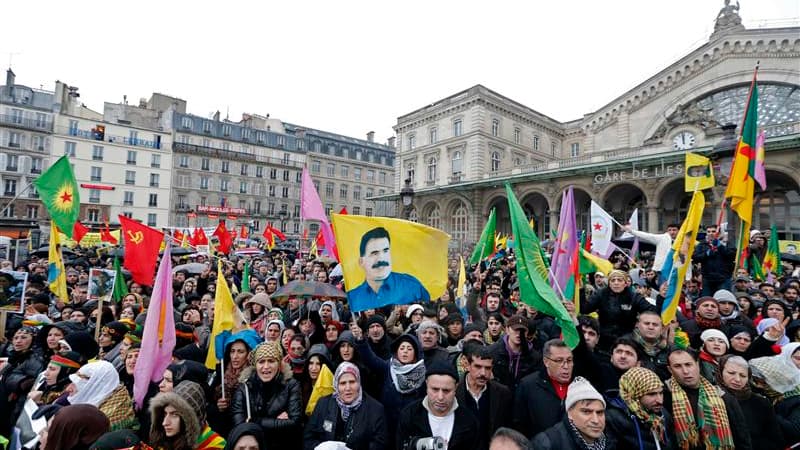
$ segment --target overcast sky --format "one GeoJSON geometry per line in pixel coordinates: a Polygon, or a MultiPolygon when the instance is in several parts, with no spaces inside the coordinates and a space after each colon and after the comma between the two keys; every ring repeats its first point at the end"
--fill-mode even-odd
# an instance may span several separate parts
{"type": "MultiPolygon", "coordinates": [[[[124,94],[132,104],[156,91],[188,100],[188,112],[208,117],[216,109],[238,121],[242,112],[265,114],[293,123],[361,138],[371,129],[381,143],[391,136],[397,117],[479,83],[560,121],[574,120],[600,107],[707,41],[723,0],[501,1],[437,1],[433,0],[373,1],[158,1],[114,2],[102,1],[4,1],[0,31],[0,61],[5,67],[11,52],[18,83],[52,90],[56,79],[79,87],[83,103],[100,112],[104,101],[121,102],[124,94]]],[[[800,11],[798,0],[742,0],[740,14],[748,27],[797,24],[800,11]]]]}

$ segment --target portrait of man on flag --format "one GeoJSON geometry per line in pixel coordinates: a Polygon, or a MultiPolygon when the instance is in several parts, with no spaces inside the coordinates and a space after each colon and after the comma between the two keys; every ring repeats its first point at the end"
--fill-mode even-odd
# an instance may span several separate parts
{"type": "Polygon", "coordinates": [[[392,304],[405,304],[438,298],[444,291],[447,281],[447,248],[449,236],[442,231],[422,225],[397,219],[333,214],[333,225],[342,262],[345,285],[351,310],[360,311],[392,304]]]}

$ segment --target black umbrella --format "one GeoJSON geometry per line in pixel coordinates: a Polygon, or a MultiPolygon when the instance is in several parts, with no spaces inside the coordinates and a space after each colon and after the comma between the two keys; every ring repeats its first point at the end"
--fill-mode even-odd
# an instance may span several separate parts
{"type": "Polygon", "coordinates": [[[794,264],[800,264],[800,255],[791,253],[781,253],[781,260],[784,261],[790,262],[794,264]]]}
{"type": "MultiPolygon", "coordinates": [[[[47,257],[49,254],[49,246],[44,246],[33,252],[32,255],[39,257],[47,257]]],[[[63,246],[61,247],[62,255],[74,255],[75,253],[74,251],[66,247],[63,246]]]]}

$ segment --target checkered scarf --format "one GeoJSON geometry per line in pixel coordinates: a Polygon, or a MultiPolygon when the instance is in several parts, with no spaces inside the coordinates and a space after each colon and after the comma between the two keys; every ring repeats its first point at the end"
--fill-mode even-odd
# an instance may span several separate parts
{"type": "Polygon", "coordinates": [[[679,448],[685,450],[696,447],[700,444],[700,435],[702,435],[703,442],[705,449],[726,450],[734,450],[735,448],[724,402],[721,396],[713,385],[704,378],[700,376],[700,383],[698,401],[699,414],[696,422],[694,413],[687,394],[674,377],[667,381],[672,397],[674,425],[679,448]]]}
{"type": "Polygon", "coordinates": [[[620,396],[626,404],[631,413],[645,424],[649,425],[658,438],[662,443],[666,442],[665,435],[665,429],[662,415],[657,415],[647,411],[641,405],[640,400],[644,395],[653,391],[663,389],[663,384],[657,375],[652,371],[648,369],[640,367],[635,367],[628,370],[619,380],[620,396]]]}

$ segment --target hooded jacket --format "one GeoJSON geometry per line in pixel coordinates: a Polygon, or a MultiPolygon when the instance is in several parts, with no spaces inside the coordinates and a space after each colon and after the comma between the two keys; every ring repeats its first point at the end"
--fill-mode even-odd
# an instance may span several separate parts
{"type": "Polygon", "coordinates": [[[179,435],[185,438],[188,445],[194,446],[201,431],[201,427],[196,413],[186,401],[177,394],[171,393],[161,393],[154,397],[150,402],[151,425],[150,438],[149,444],[154,448],[164,448],[169,449],[167,439],[164,433],[162,424],[163,420],[164,410],[167,406],[171,406],[176,409],[182,420],[182,429],[179,435]],[[153,441],[164,439],[162,443],[153,441]]]}

